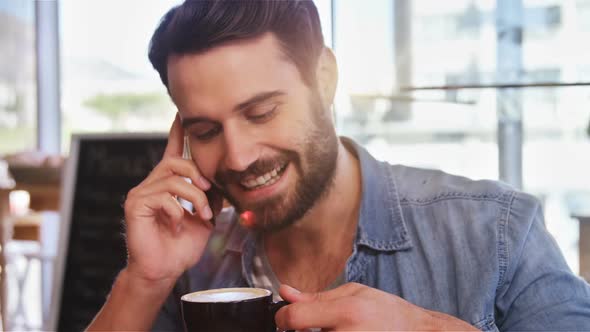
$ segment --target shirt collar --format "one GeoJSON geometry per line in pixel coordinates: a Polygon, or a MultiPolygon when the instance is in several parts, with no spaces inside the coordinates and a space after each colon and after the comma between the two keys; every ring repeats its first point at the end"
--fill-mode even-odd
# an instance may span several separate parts
{"type": "Polygon", "coordinates": [[[404,220],[396,184],[391,167],[388,163],[378,161],[362,147],[349,138],[341,137],[342,142],[353,150],[360,162],[362,181],[362,200],[359,215],[359,221],[356,239],[356,244],[365,246],[380,251],[391,251],[408,249],[412,246],[404,220]]]}
{"type": "MultiPolygon", "coordinates": [[[[351,139],[346,137],[341,137],[341,141],[357,156],[360,162],[362,181],[362,200],[359,215],[359,221],[357,229],[356,246],[362,245],[378,251],[394,251],[408,249],[412,246],[403,217],[401,206],[394,177],[390,164],[378,161],[373,157],[366,150],[351,139]]],[[[232,231],[228,240],[226,249],[232,251],[240,253],[247,248],[254,248],[255,235],[238,224],[232,231]]],[[[234,216],[234,223],[237,223],[238,216],[234,216]]]]}

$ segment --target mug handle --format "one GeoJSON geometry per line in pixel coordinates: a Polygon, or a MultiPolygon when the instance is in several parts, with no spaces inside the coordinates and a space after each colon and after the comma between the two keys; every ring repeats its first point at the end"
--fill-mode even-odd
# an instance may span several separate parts
{"type": "MultiPolygon", "coordinates": [[[[275,321],[275,316],[278,311],[278,310],[287,305],[291,303],[284,301],[280,301],[278,302],[274,302],[270,304],[271,321],[272,331],[276,331],[277,329],[275,321]]],[[[292,330],[288,330],[284,332],[295,332],[292,330]]]]}

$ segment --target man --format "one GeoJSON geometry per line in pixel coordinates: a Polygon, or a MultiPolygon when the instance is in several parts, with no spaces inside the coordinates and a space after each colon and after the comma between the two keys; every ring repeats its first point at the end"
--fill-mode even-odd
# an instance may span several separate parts
{"type": "Polygon", "coordinates": [[[545,232],[539,203],[530,196],[493,181],[473,181],[435,171],[415,169],[378,162],[350,139],[336,137],[330,111],[337,83],[336,60],[324,45],[317,12],[312,1],[188,1],[167,13],[152,38],[149,57],[178,109],[163,160],[141,184],[129,192],[125,207],[129,258],[127,267],[120,273],[105,305],[88,329],[94,330],[182,330],[179,296],[192,291],[225,287],[267,287],[291,303],[277,312],[275,319],[280,329],[369,330],[585,330],[590,329],[590,287],[571,273],[552,238],[545,232]],[[235,215],[248,210],[255,216],[253,224],[241,225],[235,215]],[[193,160],[181,159],[185,134],[193,160]],[[196,212],[186,212],[175,198],[191,201],[196,212]],[[235,207],[219,214],[222,196],[235,207]]]}

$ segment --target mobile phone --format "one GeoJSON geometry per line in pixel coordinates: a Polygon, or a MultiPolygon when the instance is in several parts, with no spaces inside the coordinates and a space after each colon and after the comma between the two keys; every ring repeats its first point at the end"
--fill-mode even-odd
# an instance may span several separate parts
{"type": "MultiPolygon", "coordinates": [[[[216,217],[222,209],[224,204],[224,199],[221,191],[212,184],[211,188],[205,192],[209,205],[212,210],[213,214],[213,218],[210,220],[212,224],[215,224],[215,219],[216,217]]],[[[192,161],[192,157],[190,148],[188,135],[185,134],[183,144],[183,159],[190,160],[192,161]]],[[[182,207],[189,212],[193,214],[197,212],[195,208],[192,203],[182,198],[178,197],[177,199],[182,207]]],[[[182,177],[188,183],[192,183],[190,178],[182,177]]]]}
{"type": "MultiPolygon", "coordinates": [[[[184,134],[183,147],[183,156],[182,154],[183,159],[192,160],[188,139],[188,135],[184,134]]],[[[191,213],[195,213],[196,211],[192,203],[182,198],[178,197],[177,198],[177,199],[181,206],[186,210],[191,213]]],[[[188,183],[192,183],[191,179],[186,177],[182,178],[188,183]]]]}

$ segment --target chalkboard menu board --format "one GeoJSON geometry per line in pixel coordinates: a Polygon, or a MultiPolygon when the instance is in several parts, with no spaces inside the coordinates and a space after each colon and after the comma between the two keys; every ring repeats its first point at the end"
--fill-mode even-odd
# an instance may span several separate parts
{"type": "Polygon", "coordinates": [[[167,136],[162,134],[132,134],[128,135],[78,135],[73,137],[69,160],[64,176],[62,202],[62,224],[60,238],[60,247],[57,262],[50,329],[61,331],[83,331],[103,305],[117,274],[126,265],[126,249],[124,239],[124,227],[122,221],[124,217],[123,202],[128,191],[141,182],[161,159],[167,142],[167,136]]]}

